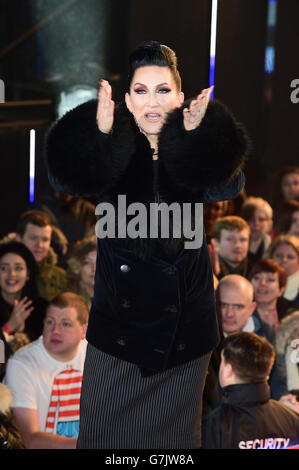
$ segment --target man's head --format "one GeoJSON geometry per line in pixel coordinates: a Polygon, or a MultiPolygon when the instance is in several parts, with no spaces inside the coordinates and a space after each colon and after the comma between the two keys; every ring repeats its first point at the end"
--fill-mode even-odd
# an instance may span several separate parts
{"type": "Polygon", "coordinates": [[[219,312],[220,322],[223,332],[228,335],[241,331],[256,308],[256,304],[253,300],[254,293],[252,284],[245,278],[239,275],[227,275],[220,280],[216,290],[217,304],[219,312]]]}
{"type": "Polygon", "coordinates": [[[216,222],[213,235],[215,239],[219,255],[232,267],[237,267],[247,256],[249,247],[250,229],[248,223],[240,217],[234,216],[228,216],[221,218],[216,222]]]}
{"type": "Polygon", "coordinates": [[[16,239],[24,244],[31,252],[38,263],[46,258],[51,243],[52,229],[51,222],[47,215],[40,211],[35,210],[31,210],[22,214],[17,224],[16,231],[16,239]]]}
{"type": "Polygon", "coordinates": [[[44,324],[43,335],[43,342],[45,347],[49,354],[57,360],[65,362],[74,358],[77,352],[81,340],[85,338],[89,313],[86,305],[82,298],[75,294],[66,292],[59,295],[52,300],[47,308],[44,324]]]}
{"type": "Polygon", "coordinates": [[[224,341],[223,348],[221,352],[221,362],[219,372],[219,380],[221,387],[239,383],[259,383],[267,381],[273,365],[275,357],[275,352],[274,347],[270,344],[266,338],[259,336],[254,333],[241,332],[227,337],[224,341]]]}

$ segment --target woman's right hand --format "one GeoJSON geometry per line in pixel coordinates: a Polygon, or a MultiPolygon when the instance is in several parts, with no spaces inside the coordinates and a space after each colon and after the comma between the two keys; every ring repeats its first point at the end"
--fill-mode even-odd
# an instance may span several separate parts
{"type": "Polygon", "coordinates": [[[112,98],[112,89],[108,81],[105,80],[101,80],[99,89],[98,94],[98,101],[97,114],[96,119],[99,130],[104,133],[109,133],[112,129],[113,124],[114,120],[114,112],[115,104],[112,98]]]}
{"type": "Polygon", "coordinates": [[[13,310],[9,319],[6,325],[14,332],[23,330],[25,325],[25,321],[29,316],[33,310],[32,301],[27,298],[29,297],[24,297],[21,301],[15,300],[13,310]]]}

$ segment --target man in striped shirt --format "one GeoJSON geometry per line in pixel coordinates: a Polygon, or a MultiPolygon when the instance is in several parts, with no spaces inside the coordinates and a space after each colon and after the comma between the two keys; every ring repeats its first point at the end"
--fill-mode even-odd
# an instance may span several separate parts
{"type": "Polygon", "coordinates": [[[69,293],[63,293],[52,300],[47,309],[42,337],[17,351],[8,361],[5,379],[5,383],[11,388],[14,396],[14,405],[13,410],[17,424],[21,432],[26,448],[60,449],[67,448],[75,448],[79,429],[79,412],[82,376],[87,344],[85,337],[88,319],[88,309],[83,300],[75,294],[69,293]]]}

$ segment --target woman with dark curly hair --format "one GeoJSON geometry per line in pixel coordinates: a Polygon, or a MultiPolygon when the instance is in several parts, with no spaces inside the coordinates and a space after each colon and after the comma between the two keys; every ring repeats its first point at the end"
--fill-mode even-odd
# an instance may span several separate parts
{"type": "Polygon", "coordinates": [[[24,331],[30,341],[37,339],[42,333],[45,310],[47,302],[38,296],[36,282],[36,264],[33,256],[24,244],[17,242],[10,242],[0,244],[0,323],[3,331],[9,335],[13,335],[16,332],[24,331]]]}
{"type": "Polygon", "coordinates": [[[0,379],[4,376],[7,360],[11,354],[21,347],[36,339],[42,334],[43,324],[43,320],[47,303],[45,300],[38,296],[35,278],[36,266],[34,257],[26,246],[19,242],[12,241],[0,244],[0,318],[1,338],[5,345],[5,360],[0,371],[0,379]]]}

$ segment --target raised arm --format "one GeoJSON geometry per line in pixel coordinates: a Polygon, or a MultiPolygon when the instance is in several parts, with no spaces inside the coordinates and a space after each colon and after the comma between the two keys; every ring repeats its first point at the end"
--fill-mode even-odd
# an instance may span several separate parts
{"type": "Polygon", "coordinates": [[[53,125],[48,134],[46,144],[46,156],[49,180],[52,186],[59,191],[77,196],[88,196],[102,193],[109,189],[123,173],[129,164],[130,157],[134,152],[134,143],[132,139],[132,132],[128,132],[129,121],[124,123],[121,119],[115,119],[120,112],[118,108],[114,109],[114,103],[111,96],[111,86],[104,80],[99,92],[98,100],[92,100],[77,107],[70,111],[53,125]],[[115,145],[114,141],[119,141],[119,133],[128,137],[122,139],[123,146],[115,145]]]}
{"type": "Polygon", "coordinates": [[[186,117],[192,110],[192,106],[197,106],[200,112],[201,104],[197,105],[198,98],[188,102],[170,114],[161,132],[159,140],[159,156],[167,173],[175,185],[182,190],[198,195],[206,194],[206,200],[222,200],[235,197],[237,187],[241,190],[245,180],[240,171],[244,164],[249,148],[249,140],[243,127],[235,119],[226,107],[218,101],[209,101],[201,119],[199,119],[199,124],[191,129],[185,126],[186,117]],[[221,196],[221,187],[226,187],[226,197],[221,196]],[[232,182],[236,178],[235,184],[232,182]]]}

